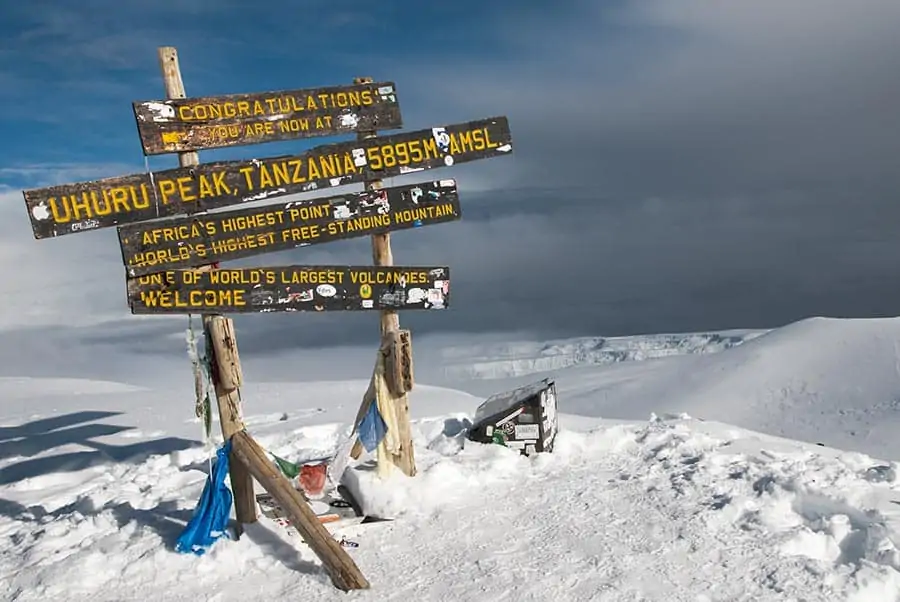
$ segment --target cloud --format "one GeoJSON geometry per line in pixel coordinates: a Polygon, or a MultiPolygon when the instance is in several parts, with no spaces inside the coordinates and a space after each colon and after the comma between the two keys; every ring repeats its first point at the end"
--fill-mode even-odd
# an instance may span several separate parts
{"type": "MultiPolygon", "coordinates": [[[[451,310],[403,313],[400,320],[419,336],[441,332],[474,333],[509,331],[545,337],[775,326],[810,315],[861,316],[895,315],[899,290],[896,261],[900,148],[897,73],[900,68],[900,6],[888,0],[759,2],[724,5],[697,0],[674,3],[647,0],[606,3],[573,2],[551,12],[529,8],[483,16],[481,30],[454,25],[428,30],[383,23],[389,34],[403,33],[420,52],[393,56],[380,47],[359,68],[372,68],[398,83],[407,130],[503,114],[509,115],[515,148],[512,156],[393,179],[387,186],[434,177],[456,177],[462,190],[463,221],[394,235],[396,263],[450,265],[453,281],[451,310]],[[434,48],[435,40],[460,39],[464,32],[473,41],[434,48]]],[[[25,324],[38,329],[61,322],[54,312],[95,325],[91,338],[77,326],[69,326],[71,338],[148,354],[183,347],[175,339],[184,321],[142,321],[126,313],[122,265],[113,231],[75,235],[55,241],[33,241],[18,192],[3,196],[2,292],[25,324]]],[[[374,313],[236,316],[242,352],[259,358],[303,346],[370,343],[378,325],[374,313]]],[[[356,240],[255,257],[235,265],[267,265],[370,262],[369,241],[356,240]]],[[[23,181],[41,170],[25,165],[4,172],[23,181]]],[[[351,9],[335,26],[366,20],[351,9]]],[[[2,326],[11,330],[19,318],[8,318],[2,326]]],[[[111,174],[135,171],[108,165],[111,174]]]]}
{"type": "Polygon", "coordinates": [[[508,20],[502,31],[511,48],[500,58],[433,66],[406,60],[394,66],[402,73],[407,106],[427,106],[427,117],[508,113],[517,144],[516,177],[522,184],[577,181],[619,194],[708,194],[763,187],[780,188],[817,182],[879,179],[892,183],[897,181],[890,157],[897,155],[900,145],[891,127],[900,119],[890,105],[900,90],[895,74],[900,66],[900,39],[893,33],[900,20],[900,6],[888,0],[867,0],[857,3],[767,0],[737,5],[688,0],[681,2],[578,3],[579,15],[547,16],[540,22],[508,20]]]}
{"type": "MultiPolygon", "coordinates": [[[[50,239],[35,240],[21,189],[12,188],[9,184],[0,184],[0,301],[5,309],[0,316],[0,331],[49,328],[90,326],[124,318],[130,314],[125,297],[125,275],[115,229],[110,228],[99,231],[50,239]]],[[[29,182],[31,188],[123,173],[121,165],[48,164],[0,168],[0,182],[29,182]]]]}

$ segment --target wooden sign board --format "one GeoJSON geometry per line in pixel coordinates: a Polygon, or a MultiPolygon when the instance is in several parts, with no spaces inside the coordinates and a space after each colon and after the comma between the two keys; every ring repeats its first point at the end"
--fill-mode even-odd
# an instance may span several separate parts
{"type": "Polygon", "coordinates": [[[133,108],[144,155],[153,155],[351,133],[361,131],[397,129],[403,126],[394,82],[381,82],[319,88],[179,99],[133,102],[133,108]]]}
{"type": "Polygon", "coordinates": [[[311,245],[436,224],[460,219],[461,215],[456,182],[450,179],[323,198],[157,221],[119,227],[118,232],[121,250],[128,275],[134,277],[176,268],[186,268],[311,245]]]}
{"type": "Polygon", "coordinates": [[[286,266],[282,267],[227,269],[204,271],[189,269],[172,270],[130,279],[127,285],[129,303],[133,314],[244,313],[301,311],[389,310],[442,309],[449,306],[449,267],[357,266],[286,266]]]}
{"type": "Polygon", "coordinates": [[[487,119],[378,137],[319,146],[294,156],[220,162],[24,191],[26,205],[35,238],[40,239],[164,217],[195,213],[238,204],[409,173],[510,154],[513,148],[507,117],[495,117],[487,119]]]}

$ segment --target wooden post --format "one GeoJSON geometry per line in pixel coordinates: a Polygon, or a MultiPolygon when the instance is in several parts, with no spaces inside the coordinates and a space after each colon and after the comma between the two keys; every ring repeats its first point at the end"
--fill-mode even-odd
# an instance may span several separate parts
{"type": "MultiPolygon", "coordinates": [[[[413,477],[416,473],[415,460],[411,432],[408,397],[405,392],[398,395],[392,391],[390,403],[395,413],[398,431],[397,436],[399,440],[399,453],[392,455],[393,464],[408,476],[413,477]]],[[[390,239],[390,233],[372,235],[372,246],[374,266],[393,266],[393,260],[390,239]]],[[[396,311],[386,310],[381,312],[380,320],[382,338],[389,336],[395,331],[399,331],[399,317],[396,311]]],[[[384,187],[381,179],[374,179],[365,181],[365,189],[374,190],[384,187]]],[[[358,137],[359,141],[374,137],[378,134],[374,131],[359,132],[358,137]]],[[[363,77],[354,78],[354,84],[372,83],[372,78],[363,77]]]]}
{"type": "MultiPolygon", "coordinates": [[[[301,493],[292,487],[290,483],[266,456],[265,452],[245,430],[241,415],[239,389],[242,384],[242,374],[232,320],[219,315],[203,315],[204,329],[212,348],[205,351],[213,356],[214,364],[212,370],[223,438],[232,441],[230,472],[236,514],[239,525],[255,522],[258,517],[253,485],[253,477],[282,505],[294,526],[306,542],[322,561],[335,586],[344,591],[355,589],[368,589],[370,585],[352,559],[321,523],[301,493]]],[[[185,98],[185,92],[178,63],[176,49],[172,47],[159,47],[159,58],[168,98],[185,98]]],[[[182,167],[199,165],[198,152],[179,152],[179,160],[182,167]]],[[[215,269],[213,265],[197,269],[215,269]]]]}
{"type": "MultiPolygon", "coordinates": [[[[204,315],[202,319],[206,340],[212,342],[212,349],[206,349],[206,353],[212,357],[214,363],[212,372],[223,439],[227,441],[236,433],[244,429],[240,406],[239,389],[241,382],[240,365],[232,320],[219,315],[204,315]]],[[[252,477],[246,466],[240,462],[234,462],[233,453],[229,463],[229,469],[239,536],[243,525],[256,522],[258,517],[252,477]]],[[[167,98],[185,98],[186,94],[180,70],[177,53],[175,47],[159,47],[158,55],[167,98]]],[[[178,153],[180,166],[187,167],[199,165],[199,154],[195,151],[178,153]]],[[[205,269],[215,269],[210,265],[205,269]]]]}
{"type": "Polygon", "coordinates": [[[250,472],[281,505],[287,514],[291,523],[321,560],[335,587],[344,591],[356,589],[368,589],[370,585],[353,560],[322,524],[309,505],[276,468],[256,442],[244,430],[234,434],[232,438],[233,451],[242,464],[248,467],[250,472]]]}

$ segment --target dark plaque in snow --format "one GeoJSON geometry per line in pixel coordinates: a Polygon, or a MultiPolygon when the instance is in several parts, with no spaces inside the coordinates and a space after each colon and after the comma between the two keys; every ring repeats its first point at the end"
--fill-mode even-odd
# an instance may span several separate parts
{"type": "Polygon", "coordinates": [[[152,155],[351,133],[362,131],[397,129],[403,126],[394,82],[381,82],[319,88],[218,96],[134,102],[133,107],[144,155],[152,155]]]}
{"type": "Polygon", "coordinates": [[[547,378],[535,383],[491,396],[478,407],[468,436],[470,440],[482,443],[495,443],[519,450],[523,454],[528,455],[540,452],[551,452],[558,428],[556,387],[553,380],[547,378]]]}

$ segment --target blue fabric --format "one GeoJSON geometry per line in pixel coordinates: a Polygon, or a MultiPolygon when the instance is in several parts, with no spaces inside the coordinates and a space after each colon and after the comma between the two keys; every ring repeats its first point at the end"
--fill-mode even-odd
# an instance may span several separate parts
{"type": "Polygon", "coordinates": [[[372,400],[366,413],[358,427],[359,439],[362,444],[369,453],[376,449],[378,445],[385,436],[387,431],[387,426],[379,412],[376,401],[372,400]]]}
{"type": "Polygon", "coordinates": [[[183,553],[193,553],[197,555],[203,555],[208,547],[221,537],[227,536],[226,529],[232,505],[232,493],[225,484],[225,478],[229,470],[229,453],[231,449],[231,442],[229,439],[216,453],[217,457],[192,517],[179,537],[175,547],[176,551],[183,553]]]}

